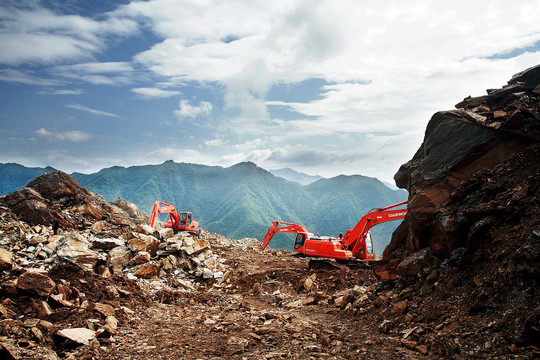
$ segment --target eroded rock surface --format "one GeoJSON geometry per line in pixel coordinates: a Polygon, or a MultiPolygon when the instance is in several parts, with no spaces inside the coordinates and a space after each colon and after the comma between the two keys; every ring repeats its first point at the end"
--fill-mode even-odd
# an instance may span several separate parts
{"type": "MultiPolygon", "coordinates": [[[[540,337],[540,311],[538,307],[540,266],[540,65],[515,75],[504,88],[488,90],[487,95],[474,98],[468,97],[455,106],[459,109],[434,114],[427,127],[424,141],[412,159],[401,167],[395,177],[397,185],[409,191],[408,214],[396,231],[384,254],[385,260],[377,266],[380,275],[400,286],[415,286],[427,297],[438,299],[453,298],[456,313],[490,324],[498,329],[500,336],[499,340],[523,346],[536,346],[531,339],[540,337]],[[487,320],[496,313],[501,316],[491,322],[487,320]]],[[[440,310],[424,304],[425,310],[441,314],[440,310]]]]}

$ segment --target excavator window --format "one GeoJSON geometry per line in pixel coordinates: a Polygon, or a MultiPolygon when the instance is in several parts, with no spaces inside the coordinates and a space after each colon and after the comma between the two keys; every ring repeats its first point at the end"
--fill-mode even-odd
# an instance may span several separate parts
{"type": "Polygon", "coordinates": [[[305,242],[306,238],[305,234],[297,234],[295,240],[294,249],[297,249],[303,246],[305,242]]]}
{"type": "Polygon", "coordinates": [[[191,224],[192,220],[192,214],[186,213],[180,213],[179,216],[179,222],[185,226],[189,226],[191,224]]]}
{"type": "Polygon", "coordinates": [[[367,254],[371,255],[372,253],[373,255],[373,244],[371,232],[368,232],[366,235],[366,240],[365,238],[367,254]]]}

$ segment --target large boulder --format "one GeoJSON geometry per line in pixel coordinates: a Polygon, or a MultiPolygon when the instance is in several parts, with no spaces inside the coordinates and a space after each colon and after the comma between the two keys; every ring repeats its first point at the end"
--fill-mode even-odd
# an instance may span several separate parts
{"type": "Polygon", "coordinates": [[[40,193],[43,197],[54,200],[58,200],[65,197],[74,197],[80,192],[80,188],[76,180],[75,180],[67,174],[61,171],[57,171],[37,177],[26,186],[33,189],[40,193]]]}
{"type": "Polygon", "coordinates": [[[76,180],[61,171],[39,175],[24,188],[5,196],[1,201],[24,221],[32,225],[40,224],[49,226],[55,218],[59,220],[62,228],[80,228],[82,217],[86,218],[89,227],[103,220],[111,224],[127,227],[135,227],[139,224],[148,222],[148,216],[134,205],[124,200],[119,199],[113,204],[106,201],[104,197],[79,186],[76,180]]]}
{"type": "Polygon", "coordinates": [[[0,247],[0,270],[11,270],[13,262],[13,254],[9,251],[5,249],[0,247]]]}
{"type": "Polygon", "coordinates": [[[145,251],[149,253],[152,258],[156,255],[160,243],[159,240],[152,236],[148,235],[141,234],[137,234],[137,236],[132,238],[128,240],[127,245],[133,252],[140,251],[145,251]]]}
{"type": "Polygon", "coordinates": [[[123,246],[119,246],[114,248],[108,252],[107,257],[106,266],[112,269],[115,274],[121,273],[124,267],[126,267],[131,261],[132,257],[131,252],[127,247],[123,246]]]}
{"type": "Polygon", "coordinates": [[[159,266],[157,263],[153,262],[150,262],[137,266],[133,269],[134,271],[134,275],[139,278],[148,279],[158,275],[159,273],[159,266]]]}
{"type": "Polygon", "coordinates": [[[59,240],[54,253],[60,258],[74,263],[91,272],[93,272],[98,262],[106,260],[103,255],[95,251],[89,249],[90,245],[89,241],[79,234],[77,233],[69,233],[59,240]]]}
{"type": "Polygon", "coordinates": [[[50,225],[54,218],[60,219],[60,221],[63,217],[59,211],[50,207],[50,202],[42,196],[39,192],[32,188],[26,187],[5,196],[3,200],[13,213],[17,214],[21,219],[30,224],[37,224],[50,225]]]}
{"type": "Polygon", "coordinates": [[[119,198],[111,203],[124,211],[132,220],[139,224],[149,224],[149,217],[147,213],[141,210],[134,204],[124,199],[119,198]]]}
{"type": "Polygon", "coordinates": [[[443,257],[449,257],[453,250],[462,246],[467,241],[469,229],[478,219],[469,219],[462,213],[449,213],[444,211],[445,204],[455,195],[458,188],[481,171],[497,167],[521,153],[537,147],[540,142],[540,99],[539,82],[540,65],[514,76],[507,86],[494,90],[489,90],[487,95],[477,98],[468,97],[455,106],[459,109],[435,113],[428,124],[423,142],[411,160],[401,166],[394,178],[398,186],[409,191],[408,215],[395,233],[383,256],[388,259],[401,257],[429,246],[434,254],[443,257]]]}
{"type": "Polygon", "coordinates": [[[18,290],[29,291],[34,292],[41,296],[48,297],[53,291],[56,285],[55,282],[46,275],[39,272],[29,272],[24,273],[17,278],[16,286],[18,290]]]}

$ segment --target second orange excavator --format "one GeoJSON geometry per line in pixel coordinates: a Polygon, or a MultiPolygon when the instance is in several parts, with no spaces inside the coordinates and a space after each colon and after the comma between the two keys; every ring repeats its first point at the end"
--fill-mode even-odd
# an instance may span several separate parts
{"type": "Polygon", "coordinates": [[[370,259],[374,258],[373,244],[370,229],[377,224],[404,218],[407,213],[407,209],[397,209],[408,202],[404,201],[390,206],[370,210],[367,214],[363,216],[353,229],[348,229],[343,236],[336,237],[332,236],[319,236],[309,232],[304,226],[292,223],[282,222],[277,221],[273,222],[262,242],[262,248],[265,248],[276,233],[296,233],[294,245],[294,251],[308,256],[326,258],[339,260],[370,259]]]}
{"type": "Polygon", "coordinates": [[[167,222],[165,222],[163,226],[166,228],[172,228],[174,232],[181,231],[187,231],[196,235],[200,235],[201,230],[197,221],[193,221],[193,216],[191,212],[178,212],[174,206],[160,201],[155,201],[153,209],[150,218],[150,226],[154,228],[156,227],[158,215],[161,213],[165,213],[169,214],[169,218],[167,222]]]}

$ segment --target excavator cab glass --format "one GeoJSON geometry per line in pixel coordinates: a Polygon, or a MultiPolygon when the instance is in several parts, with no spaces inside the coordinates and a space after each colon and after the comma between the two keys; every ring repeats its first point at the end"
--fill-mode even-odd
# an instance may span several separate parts
{"type": "Polygon", "coordinates": [[[179,221],[181,226],[188,226],[191,224],[192,220],[192,214],[190,213],[183,212],[179,214],[179,221]]]}
{"type": "Polygon", "coordinates": [[[365,244],[366,242],[366,251],[368,255],[374,254],[373,253],[373,244],[371,232],[368,232],[366,235],[365,244]]]}
{"type": "Polygon", "coordinates": [[[187,214],[185,213],[180,213],[179,216],[179,220],[180,224],[186,224],[186,222],[187,214]]]}
{"type": "Polygon", "coordinates": [[[294,246],[294,249],[297,249],[303,246],[305,242],[306,238],[306,235],[300,233],[296,235],[294,246]]]}

